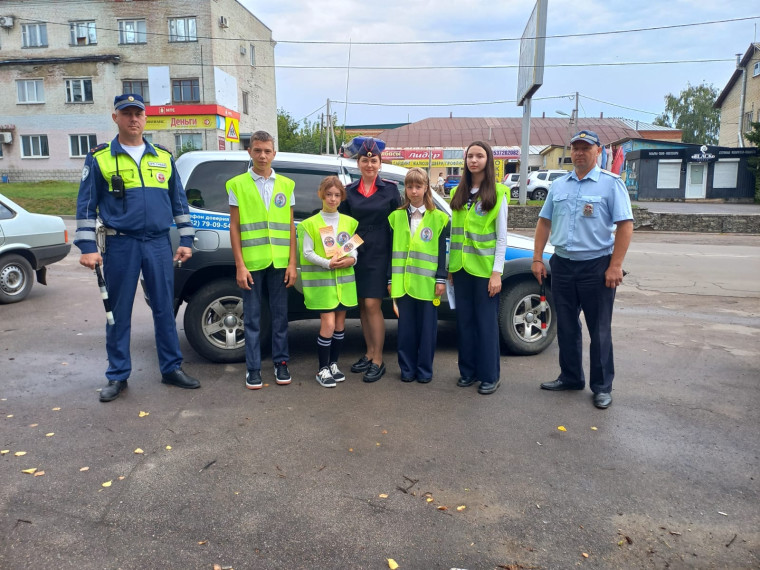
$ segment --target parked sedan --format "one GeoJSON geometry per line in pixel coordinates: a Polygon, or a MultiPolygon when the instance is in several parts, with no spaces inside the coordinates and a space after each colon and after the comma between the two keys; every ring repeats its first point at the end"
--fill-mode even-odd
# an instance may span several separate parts
{"type": "Polygon", "coordinates": [[[31,213],[0,193],[0,304],[5,304],[19,302],[26,298],[32,289],[35,271],[37,281],[46,286],[46,267],[66,257],[71,248],[64,222],[60,217],[31,213]]]}
{"type": "Polygon", "coordinates": [[[446,196],[450,195],[451,191],[458,186],[461,179],[461,175],[447,175],[444,185],[444,192],[446,196]]]}

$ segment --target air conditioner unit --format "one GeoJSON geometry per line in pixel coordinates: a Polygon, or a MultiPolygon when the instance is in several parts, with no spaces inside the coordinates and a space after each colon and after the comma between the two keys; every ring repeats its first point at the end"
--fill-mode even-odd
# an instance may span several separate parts
{"type": "Polygon", "coordinates": [[[14,17],[12,16],[0,16],[0,27],[7,28],[12,28],[14,24],[14,17]]]}
{"type": "Polygon", "coordinates": [[[226,17],[224,16],[220,16],[219,21],[219,26],[223,28],[228,28],[228,21],[226,17]]]}
{"type": "Polygon", "coordinates": [[[0,141],[4,144],[11,144],[13,139],[12,138],[12,133],[8,132],[3,132],[1,133],[0,134],[0,141]]]}
{"type": "Polygon", "coordinates": [[[240,53],[241,55],[245,55],[247,52],[247,50],[245,46],[240,46],[240,53]]]}

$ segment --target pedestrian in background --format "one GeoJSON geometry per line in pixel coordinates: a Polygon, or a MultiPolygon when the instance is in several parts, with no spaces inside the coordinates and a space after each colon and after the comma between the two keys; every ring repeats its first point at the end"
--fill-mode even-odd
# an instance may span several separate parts
{"type": "Polygon", "coordinates": [[[132,370],[130,350],[131,317],[138,280],[142,274],[153,317],[156,348],[163,383],[185,388],[200,388],[200,382],[183,371],[173,303],[174,293],[173,261],[186,261],[191,257],[194,232],[183,187],[170,152],[159,145],[146,142],[143,137],[146,121],[144,100],[137,94],[125,94],[115,97],[112,118],[118,129],[118,135],[109,143],[102,144],[91,150],[86,157],[77,200],[77,229],[74,243],[81,251],[80,264],[91,269],[101,262],[115,323],[106,325],[106,349],[109,363],[106,372],[107,384],[100,392],[100,402],[115,400],[126,387],[132,370]],[[175,223],[180,237],[179,248],[172,254],[169,229],[175,223]],[[96,224],[98,217],[102,221],[103,253],[99,253],[96,239],[96,224]]]}
{"type": "Polygon", "coordinates": [[[460,377],[457,383],[458,387],[468,387],[479,382],[478,393],[486,395],[494,393],[500,385],[500,356],[498,318],[499,296],[507,243],[507,227],[508,189],[496,181],[492,148],[486,142],[476,141],[468,146],[465,153],[464,171],[458,186],[453,192],[451,201],[452,217],[449,268],[449,280],[453,284],[457,319],[458,357],[460,377]]]}
{"type": "Polygon", "coordinates": [[[271,165],[276,154],[273,137],[265,131],[255,131],[248,151],[253,164],[248,171],[229,180],[226,185],[230,209],[230,241],[236,267],[236,282],[243,292],[246,368],[245,387],[256,390],[262,388],[260,333],[261,308],[265,283],[270,308],[272,335],[272,352],[275,380],[278,385],[286,385],[292,382],[288,367],[289,356],[288,335],[288,288],[294,285],[297,277],[296,262],[296,238],[293,209],[295,202],[293,180],[275,173],[271,165]]]}
{"type": "Polygon", "coordinates": [[[539,215],[536,228],[532,272],[540,284],[548,276],[543,261],[543,250],[549,238],[555,250],[550,260],[551,274],[551,287],[554,303],[559,351],[560,375],[556,380],[540,384],[542,389],[556,391],[585,389],[585,377],[582,364],[582,333],[579,315],[583,311],[590,338],[590,386],[595,407],[605,409],[610,406],[614,368],[611,323],[616,288],[623,280],[622,264],[633,233],[633,216],[628,192],[620,177],[597,167],[597,158],[601,151],[601,141],[594,131],[581,130],[571,138],[571,158],[575,169],[570,174],[554,181],[539,215]]]}

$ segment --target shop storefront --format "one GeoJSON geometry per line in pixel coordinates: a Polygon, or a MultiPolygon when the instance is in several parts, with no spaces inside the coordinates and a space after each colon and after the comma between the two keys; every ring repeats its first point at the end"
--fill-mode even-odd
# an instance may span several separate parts
{"type": "MultiPolygon", "coordinates": [[[[383,161],[391,164],[408,168],[419,167],[428,170],[430,177],[435,179],[440,171],[445,175],[452,174],[461,174],[464,164],[464,148],[386,148],[382,154],[383,161]]],[[[493,147],[496,181],[502,181],[506,173],[519,171],[520,147],[493,147]]]]}

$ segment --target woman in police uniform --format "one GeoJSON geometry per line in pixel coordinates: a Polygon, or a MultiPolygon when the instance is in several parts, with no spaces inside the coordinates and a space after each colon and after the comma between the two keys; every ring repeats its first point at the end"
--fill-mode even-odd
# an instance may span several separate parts
{"type": "Polygon", "coordinates": [[[362,177],[346,187],[346,198],[341,204],[338,211],[352,217],[359,222],[357,233],[364,241],[362,252],[355,267],[357,293],[363,333],[366,345],[366,354],[350,367],[353,373],[364,373],[364,382],[375,382],[385,374],[383,355],[385,325],[380,303],[387,293],[386,276],[390,255],[390,227],[388,221],[389,214],[399,207],[401,201],[397,184],[380,178],[381,153],[385,146],[384,141],[369,137],[355,137],[347,148],[349,153],[355,152],[362,177]]]}
{"type": "Polygon", "coordinates": [[[492,394],[500,386],[500,357],[498,319],[499,297],[506,247],[507,215],[507,187],[496,182],[492,149],[486,142],[476,141],[468,146],[465,155],[465,167],[460,183],[452,194],[452,218],[449,269],[449,280],[453,283],[457,317],[457,328],[460,377],[457,386],[468,387],[480,381],[479,394],[492,394]]]}

